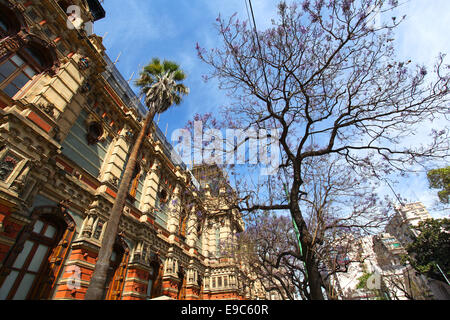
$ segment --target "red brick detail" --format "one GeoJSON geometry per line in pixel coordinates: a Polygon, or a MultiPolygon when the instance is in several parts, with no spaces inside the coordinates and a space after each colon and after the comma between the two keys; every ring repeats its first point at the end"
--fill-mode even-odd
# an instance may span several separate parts
{"type": "Polygon", "coordinates": [[[22,230],[23,226],[14,222],[4,219],[3,222],[3,230],[4,230],[2,234],[11,239],[15,239],[17,238],[20,231],[22,230]]]}
{"type": "Polygon", "coordinates": [[[113,197],[114,198],[116,198],[117,194],[117,193],[113,191],[113,190],[108,187],[106,191],[106,193],[113,197]]]}
{"type": "Polygon", "coordinates": [[[11,247],[7,245],[3,244],[0,244],[0,262],[1,262],[5,259],[7,254],[9,251],[11,247]]]}
{"type": "MultiPolygon", "coordinates": [[[[72,251],[68,261],[70,265],[65,267],[64,272],[61,278],[63,280],[69,279],[73,279],[73,272],[71,268],[74,265],[78,267],[81,273],[81,282],[89,283],[92,277],[94,270],[80,263],[76,263],[79,261],[87,262],[87,263],[95,265],[97,259],[98,253],[90,251],[84,248],[77,248],[72,251]]],[[[65,283],[58,286],[55,291],[54,299],[65,299],[84,300],[85,295],[87,291],[87,286],[82,285],[78,288],[74,288],[65,283]]]]}
{"type": "Polygon", "coordinates": [[[74,260],[85,261],[92,264],[95,264],[97,260],[98,255],[99,254],[95,252],[91,252],[85,249],[74,249],[71,253],[69,260],[74,260]]]}
{"type": "Polygon", "coordinates": [[[145,295],[147,291],[148,281],[150,276],[148,271],[140,269],[134,266],[128,268],[127,279],[124,286],[123,293],[123,300],[143,300],[143,299],[135,296],[131,296],[128,294],[133,293],[139,295],[145,295]]]}
{"type": "Polygon", "coordinates": [[[64,170],[70,174],[72,174],[74,169],[73,167],[69,165],[61,159],[60,158],[56,158],[56,162],[60,164],[64,167],[64,170]]]}
{"type": "Polygon", "coordinates": [[[119,107],[123,108],[125,112],[128,112],[124,106],[121,102],[118,96],[107,86],[105,86],[105,89],[108,93],[113,99],[119,107]]]}
{"type": "Polygon", "coordinates": [[[162,295],[168,296],[169,297],[173,299],[177,299],[179,282],[173,279],[164,279],[162,285],[162,295]]]}
{"type": "Polygon", "coordinates": [[[26,117],[32,121],[42,129],[46,132],[49,133],[52,128],[52,126],[46,122],[34,112],[32,110],[31,113],[26,117]]]}
{"type": "MultiPolygon", "coordinates": [[[[2,224],[2,230],[0,234],[1,235],[12,240],[17,239],[20,231],[22,230],[23,226],[15,222],[8,221],[8,217],[10,216],[11,212],[10,208],[6,206],[0,204],[0,224],[2,224]]],[[[0,263],[5,259],[7,254],[10,250],[12,246],[5,244],[0,244],[0,263]]]]}
{"type": "Polygon", "coordinates": [[[136,219],[140,219],[140,216],[137,212],[131,211],[131,215],[135,217],[136,219]]]}
{"type": "Polygon", "coordinates": [[[200,293],[200,289],[195,287],[187,287],[186,290],[186,299],[184,300],[199,300],[200,293]]]}
{"type": "Polygon", "coordinates": [[[84,176],[82,176],[81,181],[82,181],[95,190],[99,189],[97,188],[102,184],[94,182],[93,181],[89,179],[84,176]]]}
{"type": "Polygon", "coordinates": [[[244,298],[237,293],[235,292],[223,292],[219,293],[210,293],[206,296],[206,294],[204,298],[206,300],[245,300],[244,298]]]}

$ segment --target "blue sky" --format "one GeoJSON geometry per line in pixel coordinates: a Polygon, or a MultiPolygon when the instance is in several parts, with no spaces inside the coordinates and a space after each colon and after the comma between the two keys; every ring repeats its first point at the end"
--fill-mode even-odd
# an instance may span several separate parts
{"type": "MultiPolygon", "coordinates": [[[[196,113],[216,112],[229,101],[224,91],[219,91],[214,81],[204,82],[201,75],[208,74],[208,67],[199,60],[195,49],[197,41],[202,47],[211,48],[218,44],[218,36],[213,24],[219,13],[224,16],[229,16],[237,12],[240,19],[247,19],[245,0],[174,0],[170,1],[158,0],[105,0],[103,4],[106,11],[106,18],[97,22],[94,27],[95,34],[105,36],[104,43],[108,54],[113,61],[120,55],[117,66],[126,80],[134,74],[135,80],[139,69],[150,61],[151,57],[160,57],[178,62],[188,75],[186,83],[191,92],[180,107],[173,108],[161,116],[159,123],[161,129],[169,138],[174,130],[184,127],[185,123],[196,113]]],[[[400,16],[406,13],[407,19],[396,32],[396,46],[399,57],[411,59],[414,63],[427,65],[431,67],[439,52],[450,52],[450,0],[411,0],[402,6],[400,16]]],[[[397,183],[393,188],[411,201],[421,201],[430,208],[437,199],[435,190],[428,190],[424,172],[397,183]]],[[[277,0],[252,0],[258,28],[262,29],[270,25],[270,19],[275,17],[277,0]]],[[[442,120],[426,125],[440,127],[449,124],[442,120]]],[[[430,212],[435,216],[449,215],[446,211],[430,212]]],[[[425,136],[414,137],[414,141],[421,140],[425,141],[425,136]]]]}

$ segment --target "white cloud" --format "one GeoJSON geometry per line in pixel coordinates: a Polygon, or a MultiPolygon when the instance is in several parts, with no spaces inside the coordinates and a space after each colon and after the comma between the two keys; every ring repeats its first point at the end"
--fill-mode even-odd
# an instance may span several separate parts
{"type": "Polygon", "coordinates": [[[396,13],[400,17],[406,14],[406,19],[397,30],[397,39],[396,43],[398,52],[401,57],[410,58],[416,63],[431,66],[440,52],[450,52],[450,38],[448,33],[450,24],[450,1],[446,0],[414,0],[406,2],[396,13]]]}

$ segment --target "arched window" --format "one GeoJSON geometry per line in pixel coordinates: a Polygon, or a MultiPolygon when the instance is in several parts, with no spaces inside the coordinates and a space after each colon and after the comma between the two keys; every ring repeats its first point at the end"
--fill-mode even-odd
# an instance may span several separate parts
{"type": "Polygon", "coordinates": [[[128,265],[129,255],[129,250],[122,245],[116,243],[110,260],[110,266],[108,270],[107,279],[107,285],[105,291],[105,300],[121,300],[124,286],[125,282],[125,278],[128,265]]]}
{"type": "Polygon", "coordinates": [[[186,211],[187,210],[183,210],[181,215],[180,216],[180,231],[179,233],[182,238],[185,238],[186,236],[187,227],[188,219],[188,215],[186,211]]]}
{"type": "Polygon", "coordinates": [[[183,267],[180,266],[178,273],[178,277],[180,281],[178,288],[177,300],[185,300],[186,298],[186,275],[184,270],[183,267]]]}
{"type": "Polygon", "coordinates": [[[204,290],[203,281],[199,276],[197,280],[197,285],[198,285],[200,289],[199,294],[199,300],[203,300],[203,296],[204,290]]]}
{"type": "Polygon", "coordinates": [[[12,98],[27,87],[27,84],[37,75],[53,66],[53,58],[46,48],[44,48],[39,44],[31,42],[26,46],[0,62],[0,89],[12,98]]]}
{"type": "Polygon", "coordinates": [[[10,255],[2,269],[2,273],[6,271],[9,272],[0,285],[0,300],[40,300],[50,298],[59,276],[61,274],[63,263],[68,253],[70,245],[75,233],[75,228],[73,223],[67,224],[64,220],[54,215],[60,213],[59,208],[48,208],[50,213],[40,214],[31,227],[22,234],[16,245],[16,250],[11,250],[15,256],[10,255]],[[23,243],[23,248],[19,249],[20,243],[23,243]]]}
{"type": "Polygon", "coordinates": [[[158,297],[161,296],[162,286],[162,280],[164,268],[163,263],[158,259],[160,258],[154,258],[154,259],[150,264],[151,269],[150,270],[149,279],[147,287],[147,298],[149,299],[153,299],[158,297]]]}
{"type": "Polygon", "coordinates": [[[98,122],[94,121],[94,122],[89,123],[87,130],[87,136],[86,138],[89,146],[97,143],[103,135],[104,134],[104,130],[102,124],[98,122]]]}
{"type": "Polygon", "coordinates": [[[162,188],[159,193],[159,199],[160,203],[164,204],[167,203],[168,199],[168,192],[163,188],[162,188]]]}
{"type": "Polygon", "coordinates": [[[141,176],[141,167],[139,163],[137,163],[133,172],[132,179],[131,187],[130,188],[129,194],[133,199],[136,198],[137,191],[138,189],[141,176]]]}
{"type": "Polygon", "coordinates": [[[22,16],[14,10],[0,3],[0,38],[4,38],[18,33],[24,24],[24,20],[22,16]]]}
{"type": "Polygon", "coordinates": [[[4,33],[5,34],[7,33],[9,28],[8,29],[8,25],[6,19],[4,19],[4,17],[0,15],[0,32],[4,33]]]}

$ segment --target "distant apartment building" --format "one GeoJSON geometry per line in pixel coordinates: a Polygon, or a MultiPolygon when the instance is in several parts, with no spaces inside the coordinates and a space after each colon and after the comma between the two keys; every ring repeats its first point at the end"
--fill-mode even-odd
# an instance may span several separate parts
{"type": "MultiPolygon", "coordinates": [[[[420,224],[419,223],[429,219],[433,219],[424,205],[420,202],[416,202],[414,203],[404,204],[400,205],[395,208],[396,213],[386,227],[386,232],[393,235],[398,238],[401,243],[405,247],[413,241],[414,237],[419,235],[418,231],[413,228],[420,224]]],[[[450,300],[450,286],[443,282],[421,276],[423,282],[430,291],[430,295],[435,299],[441,299],[450,300]]]]}
{"type": "Polygon", "coordinates": [[[329,277],[328,282],[331,288],[332,298],[343,299],[377,299],[413,300],[450,299],[449,288],[445,283],[427,278],[419,274],[408,264],[403,261],[402,257],[407,254],[405,246],[412,241],[414,236],[419,235],[412,227],[416,226],[422,221],[433,219],[423,204],[419,202],[399,206],[395,208],[396,213],[387,226],[384,233],[373,236],[368,236],[357,240],[347,253],[347,263],[344,268],[329,277]],[[374,290],[361,280],[379,274],[379,279],[375,276],[369,279],[379,280],[378,287],[374,290]]]}
{"type": "Polygon", "coordinates": [[[400,205],[395,208],[395,214],[388,224],[385,229],[386,232],[396,237],[404,247],[411,242],[414,236],[417,236],[417,231],[412,228],[419,224],[419,223],[428,219],[432,219],[432,217],[429,213],[424,205],[419,202],[415,202],[417,203],[413,203],[402,205],[400,205]]]}
{"type": "Polygon", "coordinates": [[[377,263],[385,290],[389,295],[390,299],[403,300],[428,300],[434,298],[425,278],[421,276],[407,263],[402,261],[402,257],[408,253],[397,238],[388,233],[383,233],[373,237],[373,249],[376,254],[377,259],[377,263]]]}

